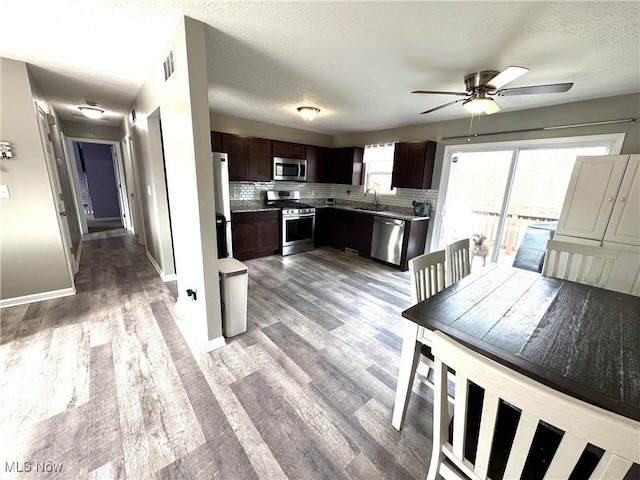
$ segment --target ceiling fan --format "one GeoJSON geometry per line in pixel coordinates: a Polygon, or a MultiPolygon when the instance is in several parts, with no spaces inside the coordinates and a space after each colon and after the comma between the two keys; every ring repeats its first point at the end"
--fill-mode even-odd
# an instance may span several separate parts
{"type": "Polygon", "coordinates": [[[510,96],[552,93],[562,93],[568,91],[574,83],[564,83],[508,88],[501,88],[528,72],[527,68],[515,66],[509,66],[501,72],[490,70],[483,70],[466,75],[464,81],[466,88],[466,92],[453,92],[416,90],[411,93],[424,94],[455,95],[467,97],[462,99],[456,100],[425,111],[420,114],[430,113],[456,103],[462,102],[466,110],[473,114],[483,113],[492,114],[502,110],[492,97],[497,96],[510,96]]]}

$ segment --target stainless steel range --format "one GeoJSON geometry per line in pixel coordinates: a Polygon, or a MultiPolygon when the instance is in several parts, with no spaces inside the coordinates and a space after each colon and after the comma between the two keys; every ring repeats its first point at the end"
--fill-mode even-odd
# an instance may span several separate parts
{"type": "Polygon", "coordinates": [[[313,206],[300,203],[300,191],[266,191],[266,201],[267,205],[282,207],[282,254],[283,256],[310,250],[314,249],[315,209],[313,206]]]}

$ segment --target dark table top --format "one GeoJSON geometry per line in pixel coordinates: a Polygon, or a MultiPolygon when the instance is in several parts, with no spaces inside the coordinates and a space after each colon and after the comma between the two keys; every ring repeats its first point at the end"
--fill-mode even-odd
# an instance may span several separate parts
{"type": "Polygon", "coordinates": [[[618,414],[640,421],[640,298],[629,295],[558,279],[544,277],[537,273],[508,267],[490,265],[402,313],[404,317],[431,330],[439,330],[477,352],[555,389],[618,414]]]}

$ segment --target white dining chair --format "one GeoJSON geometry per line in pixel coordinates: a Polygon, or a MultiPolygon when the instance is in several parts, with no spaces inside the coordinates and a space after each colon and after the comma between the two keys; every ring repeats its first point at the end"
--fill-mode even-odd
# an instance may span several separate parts
{"type": "Polygon", "coordinates": [[[525,464],[536,456],[531,446],[539,426],[551,426],[563,433],[559,445],[543,468],[545,479],[569,478],[585,450],[594,446],[604,451],[589,478],[614,480],[623,479],[634,463],[640,463],[640,423],[578,400],[546,386],[474,352],[440,332],[434,332],[432,336],[432,349],[435,367],[435,384],[432,456],[427,479],[466,479],[483,480],[488,478],[489,465],[493,455],[504,454],[506,463],[503,479],[526,478],[525,464]],[[520,413],[512,445],[508,452],[492,452],[498,409],[501,404],[517,408],[520,413]],[[465,444],[469,406],[469,386],[471,382],[484,390],[475,455],[470,455],[469,446],[465,444]],[[449,442],[449,420],[446,375],[448,369],[456,370],[456,392],[454,404],[452,443],[449,442]]]}
{"type": "MultiPolygon", "coordinates": [[[[411,292],[412,306],[423,301],[441,291],[445,288],[445,252],[443,249],[415,257],[408,262],[411,280],[411,292]]],[[[427,375],[423,375],[419,372],[415,373],[422,382],[433,389],[433,383],[427,378],[430,370],[434,366],[431,358],[430,343],[431,331],[423,327],[419,327],[419,331],[418,338],[422,344],[420,361],[427,367],[427,375]]]]}
{"type": "Polygon", "coordinates": [[[469,275],[471,267],[470,262],[470,243],[469,238],[465,238],[447,245],[445,248],[446,254],[446,274],[447,286],[451,285],[468,275],[469,275]]]}
{"type": "Polygon", "coordinates": [[[579,283],[606,288],[615,261],[618,255],[618,250],[594,246],[577,244],[550,239],[547,243],[542,275],[573,281],[579,283]]]}

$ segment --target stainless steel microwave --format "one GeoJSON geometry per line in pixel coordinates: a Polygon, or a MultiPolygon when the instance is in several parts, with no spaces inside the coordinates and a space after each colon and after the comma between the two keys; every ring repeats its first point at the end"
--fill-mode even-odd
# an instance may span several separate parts
{"type": "Polygon", "coordinates": [[[302,182],[306,181],[307,175],[307,160],[292,159],[277,157],[273,157],[273,180],[297,181],[302,182]]]}

